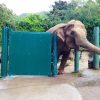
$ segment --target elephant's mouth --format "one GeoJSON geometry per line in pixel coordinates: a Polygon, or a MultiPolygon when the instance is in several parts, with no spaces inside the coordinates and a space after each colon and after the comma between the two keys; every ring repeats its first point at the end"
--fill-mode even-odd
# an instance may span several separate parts
{"type": "Polygon", "coordinates": [[[75,39],[74,38],[68,39],[67,37],[66,42],[67,46],[72,49],[77,49],[79,47],[76,43],[75,39]]]}

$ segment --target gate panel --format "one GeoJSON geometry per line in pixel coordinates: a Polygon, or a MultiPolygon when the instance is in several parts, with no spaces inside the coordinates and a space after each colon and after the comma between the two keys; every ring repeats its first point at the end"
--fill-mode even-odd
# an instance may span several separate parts
{"type": "Polygon", "coordinates": [[[10,33],[9,50],[9,66],[8,75],[50,75],[51,65],[51,46],[52,38],[52,34],[48,32],[49,33],[45,32],[12,32],[10,33]]]}

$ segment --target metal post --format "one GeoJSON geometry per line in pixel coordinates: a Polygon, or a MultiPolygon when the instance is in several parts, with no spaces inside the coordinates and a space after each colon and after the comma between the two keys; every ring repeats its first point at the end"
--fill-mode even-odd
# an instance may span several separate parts
{"type": "MultiPolygon", "coordinates": [[[[94,27],[94,46],[95,44],[98,48],[99,46],[99,27],[94,27]]],[[[95,53],[94,52],[93,59],[93,65],[95,69],[98,69],[99,67],[99,55],[95,53]]]]}
{"type": "Polygon", "coordinates": [[[1,76],[3,77],[7,76],[7,68],[8,54],[8,40],[7,33],[7,29],[8,28],[4,27],[2,29],[2,49],[1,62],[1,76]]]}
{"type": "Polygon", "coordinates": [[[53,49],[54,47],[53,52],[53,69],[52,73],[54,77],[57,75],[57,35],[58,34],[54,33],[54,45],[53,49]]]}
{"type": "Polygon", "coordinates": [[[76,49],[75,50],[74,64],[74,72],[79,72],[79,65],[80,55],[80,51],[76,49]]]}

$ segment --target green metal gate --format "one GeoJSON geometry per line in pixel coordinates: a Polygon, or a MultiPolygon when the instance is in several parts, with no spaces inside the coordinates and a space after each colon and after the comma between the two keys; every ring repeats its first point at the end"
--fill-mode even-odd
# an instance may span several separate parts
{"type": "Polygon", "coordinates": [[[3,29],[2,44],[2,63],[1,72],[2,76],[13,75],[51,75],[51,74],[55,76],[57,73],[57,65],[56,44],[56,35],[55,33],[53,37],[52,34],[53,33],[45,32],[19,32],[11,31],[11,29],[8,29],[4,27],[3,29]],[[52,42],[53,40],[53,44],[52,46],[52,42]]]}

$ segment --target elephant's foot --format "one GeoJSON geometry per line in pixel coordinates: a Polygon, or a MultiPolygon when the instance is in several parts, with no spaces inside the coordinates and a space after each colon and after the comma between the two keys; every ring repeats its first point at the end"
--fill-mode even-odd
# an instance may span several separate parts
{"type": "Polygon", "coordinates": [[[64,74],[65,73],[63,68],[59,68],[58,71],[58,75],[64,74]]]}

